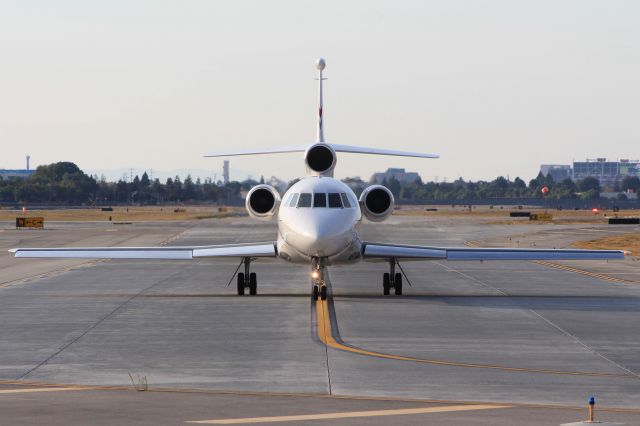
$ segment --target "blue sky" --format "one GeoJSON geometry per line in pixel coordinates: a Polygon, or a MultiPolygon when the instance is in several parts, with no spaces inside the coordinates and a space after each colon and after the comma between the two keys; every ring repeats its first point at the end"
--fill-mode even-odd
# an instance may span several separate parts
{"type": "MultiPolygon", "coordinates": [[[[0,26],[0,140],[3,147],[0,168],[21,168],[28,152],[34,165],[69,159],[88,171],[129,168],[221,173],[222,159],[201,159],[201,153],[223,149],[311,143],[315,137],[317,91],[313,63],[319,55],[327,59],[325,97],[325,138],[337,143],[441,153],[439,161],[342,155],[339,159],[336,176],[364,175],[392,166],[418,171],[425,179],[492,179],[499,175],[534,177],[541,163],[565,163],[586,158],[640,158],[639,105],[640,101],[640,2],[608,1],[521,1],[322,1],[217,1],[3,2],[0,26]]],[[[299,154],[230,159],[236,174],[247,172],[290,179],[305,172],[299,154]]]]}

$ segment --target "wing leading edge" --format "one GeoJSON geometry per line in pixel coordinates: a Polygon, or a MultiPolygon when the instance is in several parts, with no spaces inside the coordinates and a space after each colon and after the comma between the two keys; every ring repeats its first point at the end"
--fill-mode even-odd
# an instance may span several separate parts
{"type": "Polygon", "coordinates": [[[201,246],[141,247],[94,247],[72,248],[16,248],[8,251],[15,253],[15,258],[76,258],[99,259],[105,258],[114,259],[183,259],[229,257],[277,257],[277,251],[275,242],[223,245],[201,246]]]}
{"type": "Polygon", "coordinates": [[[614,250],[553,249],[488,248],[452,248],[400,245],[376,243],[363,243],[363,259],[387,259],[394,258],[406,260],[450,260],[454,261],[501,260],[603,260],[624,259],[625,251],[614,250]]]}

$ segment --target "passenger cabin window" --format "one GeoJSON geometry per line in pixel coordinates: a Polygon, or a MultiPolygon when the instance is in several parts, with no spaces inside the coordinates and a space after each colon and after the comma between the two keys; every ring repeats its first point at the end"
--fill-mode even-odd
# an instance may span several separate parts
{"type": "Polygon", "coordinates": [[[329,208],[342,208],[343,206],[342,207],[341,197],[339,193],[329,193],[328,196],[328,202],[329,208]]]}
{"type": "Polygon", "coordinates": [[[342,202],[343,202],[345,208],[351,208],[351,206],[348,198],[346,194],[347,193],[341,193],[342,202]]]}
{"type": "Polygon", "coordinates": [[[288,204],[289,207],[295,207],[298,200],[299,194],[297,193],[292,194],[292,195],[288,204]]]}
{"type": "Polygon", "coordinates": [[[303,207],[311,207],[311,193],[301,193],[299,197],[298,203],[297,206],[298,208],[303,207]]]}
{"type": "Polygon", "coordinates": [[[327,197],[326,193],[314,193],[314,202],[313,204],[314,208],[323,207],[321,208],[326,208],[327,206],[327,197]]]}

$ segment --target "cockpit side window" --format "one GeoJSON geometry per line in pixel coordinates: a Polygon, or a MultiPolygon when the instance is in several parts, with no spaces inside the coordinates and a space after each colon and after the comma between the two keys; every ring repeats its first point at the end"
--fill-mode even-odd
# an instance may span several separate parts
{"type": "Polygon", "coordinates": [[[353,207],[356,207],[358,205],[358,201],[353,194],[348,194],[348,197],[353,207]]]}
{"type": "Polygon", "coordinates": [[[327,197],[326,193],[314,193],[314,200],[313,207],[316,208],[320,207],[325,208],[327,207],[327,197]]]}
{"type": "Polygon", "coordinates": [[[329,208],[342,208],[343,206],[342,207],[341,197],[339,193],[329,193],[328,196],[328,202],[329,208]]]}
{"type": "Polygon", "coordinates": [[[342,202],[343,202],[345,208],[350,208],[353,206],[351,206],[348,198],[346,194],[347,193],[341,193],[342,202]]]}
{"type": "Polygon", "coordinates": [[[311,207],[311,202],[312,196],[311,198],[311,193],[301,193],[299,197],[298,203],[297,206],[298,208],[303,207],[311,207]]]}
{"type": "Polygon", "coordinates": [[[297,193],[292,194],[292,195],[288,204],[289,207],[295,207],[298,200],[299,194],[297,193]]]}

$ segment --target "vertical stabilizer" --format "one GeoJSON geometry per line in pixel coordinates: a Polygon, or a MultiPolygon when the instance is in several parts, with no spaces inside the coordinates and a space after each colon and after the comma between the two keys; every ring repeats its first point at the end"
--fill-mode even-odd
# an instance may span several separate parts
{"type": "Polygon", "coordinates": [[[325,142],[324,138],[323,125],[323,80],[326,80],[323,77],[323,71],[326,65],[324,58],[319,58],[316,63],[316,67],[320,73],[318,78],[319,82],[319,96],[318,119],[318,123],[317,138],[316,142],[320,143],[325,142]]]}

